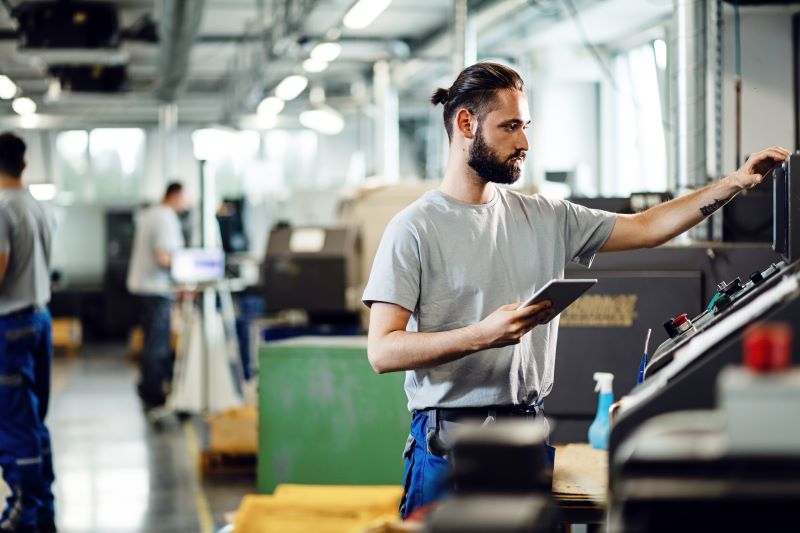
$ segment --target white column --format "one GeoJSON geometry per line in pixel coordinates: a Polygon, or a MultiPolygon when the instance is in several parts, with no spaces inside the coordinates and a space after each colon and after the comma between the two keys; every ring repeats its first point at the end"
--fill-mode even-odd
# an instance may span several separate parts
{"type": "Polygon", "coordinates": [[[375,63],[373,71],[373,85],[376,108],[375,127],[375,153],[376,171],[387,183],[396,183],[399,179],[399,126],[398,95],[393,83],[390,64],[383,60],[375,63]]]}

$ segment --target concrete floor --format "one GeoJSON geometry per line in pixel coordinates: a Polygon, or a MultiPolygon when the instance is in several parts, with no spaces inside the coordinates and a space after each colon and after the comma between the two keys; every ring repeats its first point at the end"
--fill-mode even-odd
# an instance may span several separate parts
{"type": "Polygon", "coordinates": [[[218,475],[204,479],[200,475],[197,458],[201,444],[202,426],[197,419],[183,422],[169,418],[161,430],[154,429],[143,418],[135,392],[136,370],[126,356],[124,346],[86,346],[77,358],[70,360],[57,357],[54,362],[54,389],[48,421],[52,436],[56,477],[55,490],[59,530],[66,533],[101,532],[146,532],[150,533],[185,532],[209,533],[224,525],[224,514],[235,510],[244,494],[255,491],[255,474],[218,475]]]}

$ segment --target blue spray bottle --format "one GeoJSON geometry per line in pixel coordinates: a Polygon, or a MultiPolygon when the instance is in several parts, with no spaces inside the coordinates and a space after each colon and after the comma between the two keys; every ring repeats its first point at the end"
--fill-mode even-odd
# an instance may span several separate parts
{"type": "Polygon", "coordinates": [[[588,438],[590,443],[593,448],[607,450],[610,431],[609,418],[609,409],[614,402],[614,398],[612,386],[614,377],[613,373],[599,372],[595,372],[593,378],[596,382],[595,391],[599,392],[597,412],[596,416],[589,429],[588,438]]]}

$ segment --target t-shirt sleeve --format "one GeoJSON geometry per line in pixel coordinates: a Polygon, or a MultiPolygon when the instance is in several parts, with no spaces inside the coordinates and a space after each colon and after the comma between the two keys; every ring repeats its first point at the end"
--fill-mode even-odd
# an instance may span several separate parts
{"type": "Polygon", "coordinates": [[[414,313],[419,299],[421,266],[418,237],[412,228],[396,220],[391,220],[385,231],[375,257],[369,279],[362,298],[363,303],[369,307],[376,301],[396,304],[414,313]]]}
{"type": "Polygon", "coordinates": [[[9,253],[11,246],[11,236],[12,228],[10,220],[7,213],[0,209],[0,253],[9,253]]]}
{"type": "Polygon", "coordinates": [[[590,267],[595,255],[602,247],[610,236],[616,221],[616,214],[610,212],[589,208],[566,201],[563,202],[566,212],[565,217],[565,246],[567,255],[566,259],[586,267],[590,267]]]}

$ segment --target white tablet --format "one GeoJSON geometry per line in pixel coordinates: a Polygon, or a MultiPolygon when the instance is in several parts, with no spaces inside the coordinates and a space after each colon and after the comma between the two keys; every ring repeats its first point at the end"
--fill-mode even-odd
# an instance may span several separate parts
{"type": "Polygon", "coordinates": [[[558,315],[573,303],[577,299],[597,283],[597,279],[553,279],[548,282],[537,291],[516,310],[518,310],[543,300],[549,300],[552,305],[551,309],[555,311],[555,315],[558,315]]]}

